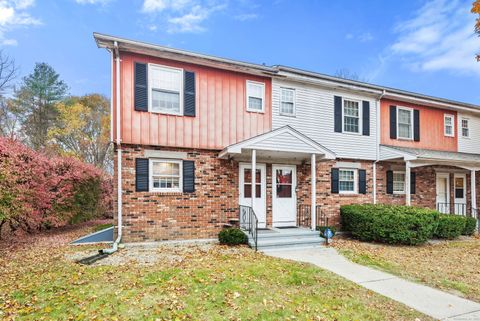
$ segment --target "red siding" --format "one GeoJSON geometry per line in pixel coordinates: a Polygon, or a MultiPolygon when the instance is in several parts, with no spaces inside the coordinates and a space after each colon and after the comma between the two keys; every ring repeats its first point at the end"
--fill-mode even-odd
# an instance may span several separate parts
{"type": "Polygon", "coordinates": [[[454,111],[446,110],[418,105],[404,102],[382,99],[381,104],[381,144],[405,147],[420,148],[433,150],[452,151],[457,152],[457,113],[454,111]],[[408,140],[394,139],[390,139],[390,122],[389,105],[402,106],[417,109],[420,111],[420,141],[417,142],[408,140]],[[454,137],[449,137],[444,135],[444,114],[450,114],[455,116],[455,120],[454,137]]]}
{"type": "Polygon", "coordinates": [[[184,63],[158,58],[129,53],[121,53],[121,137],[123,143],[209,149],[221,149],[229,145],[271,130],[271,78],[261,77],[184,63]],[[134,62],[152,63],[186,69],[196,73],[196,117],[191,117],[134,111],[134,76],[134,62]],[[246,112],[245,89],[247,79],[265,83],[265,113],[246,112]]]}

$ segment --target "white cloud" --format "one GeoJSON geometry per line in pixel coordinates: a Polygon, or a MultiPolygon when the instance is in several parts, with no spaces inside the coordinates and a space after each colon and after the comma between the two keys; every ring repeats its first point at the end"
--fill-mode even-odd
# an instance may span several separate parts
{"type": "MultiPolygon", "coordinates": [[[[144,0],[141,11],[146,14],[150,15],[152,19],[166,22],[166,30],[170,33],[184,33],[189,32],[196,33],[205,31],[206,29],[203,24],[214,12],[219,11],[225,8],[226,4],[219,4],[217,0],[144,0]]],[[[151,29],[154,25],[156,31],[157,25],[155,24],[150,24],[147,28],[151,29]]]]}
{"type": "Polygon", "coordinates": [[[41,24],[40,20],[31,16],[26,10],[35,4],[33,0],[0,0],[0,44],[7,46],[18,45],[17,40],[13,39],[7,38],[6,34],[10,31],[17,28],[22,27],[27,27],[41,24]]]}
{"type": "Polygon", "coordinates": [[[105,5],[112,0],[75,0],[76,3],[83,5],[87,4],[96,5],[105,5]]]}
{"type": "Polygon", "coordinates": [[[360,34],[355,34],[349,33],[345,35],[345,38],[348,40],[356,40],[360,42],[369,42],[373,40],[374,39],[373,35],[369,32],[365,32],[360,34]]]}
{"type": "Polygon", "coordinates": [[[480,47],[480,40],[476,36],[473,29],[475,18],[469,11],[469,2],[454,0],[433,0],[428,2],[417,11],[412,19],[400,23],[396,26],[394,31],[398,35],[396,41],[388,48],[393,56],[399,57],[414,71],[434,71],[447,70],[453,72],[467,73],[480,75],[480,64],[474,60],[475,54],[480,47]]]}
{"type": "Polygon", "coordinates": [[[240,21],[244,21],[253,20],[258,18],[258,14],[254,13],[244,13],[246,14],[241,14],[234,16],[234,19],[240,21]]]}

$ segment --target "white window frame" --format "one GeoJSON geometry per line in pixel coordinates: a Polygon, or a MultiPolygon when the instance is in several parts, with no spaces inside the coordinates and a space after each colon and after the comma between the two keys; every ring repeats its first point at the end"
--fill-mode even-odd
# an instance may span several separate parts
{"type": "Polygon", "coordinates": [[[183,110],[184,108],[183,104],[184,98],[184,70],[181,68],[149,63],[148,66],[148,108],[149,112],[162,114],[177,115],[183,115],[183,110]],[[154,88],[152,85],[152,81],[153,77],[151,76],[154,71],[154,69],[158,69],[169,70],[169,71],[174,70],[181,74],[181,81],[179,95],[179,112],[157,111],[153,111],[152,106],[153,96],[152,91],[154,88]]]}
{"type": "Polygon", "coordinates": [[[404,171],[393,171],[392,178],[392,184],[393,194],[397,194],[401,195],[406,193],[406,172],[404,171]],[[402,174],[404,175],[403,186],[403,191],[395,191],[395,174],[402,174]]]}
{"type": "Polygon", "coordinates": [[[249,80],[247,80],[246,83],[246,106],[247,106],[246,110],[249,112],[264,113],[265,111],[265,84],[266,83],[249,80]],[[255,109],[251,109],[249,105],[249,98],[250,96],[256,98],[261,98],[262,100],[262,108],[261,110],[255,109]],[[261,86],[262,88],[262,97],[251,96],[250,93],[249,87],[250,83],[252,85],[261,86]]]}
{"type": "Polygon", "coordinates": [[[294,88],[280,87],[279,107],[279,114],[285,116],[295,116],[296,114],[296,91],[294,88]],[[284,90],[293,92],[292,93],[293,101],[292,113],[282,112],[282,104],[283,100],[282,99],[284,90]]]}
{"type": "Polygon", "coordinates": [[[444,135],[448,137],[454,137],[455,135],[455,116],[452,114],[444,114],[444,135]],[[451,134],[448,134],[447,131],[447,125],[446,120],[450,118],[451,134]]]}
{"type": "Polygon", "coordinates": [[[414,109],[409,107],[398,106],[397,109],[396,125],[397,133],[397,138],[403,140],[413,140],[414,138],[414,109]],[[401,137],[399,134],[399,111],[402,110],[409,111],[410,113],[410,118],[411,124],[410,122],[411,127],[410,132],[410,137],[401,137]]]}
{"type": "Polygon", "coordinates": [[[460,121],[460,133],[462,138],[464,138],[469,139],[471,135],[470,132],[470,119],[465,117],[462,117],[460,121]],[[463,129],[468,129],[468,135],[466,136],[464,136],[463,131],[463,129]],[[464,128],[463,123],[465,120],[467,124],[467,127],[465,127],[464,128]]]}
{"type": "Polygon", "coordinates": [[[182,160],[174,159],[166,159],[153,158],[149,159],[149,191],[152,192],[182,192],[183,190],[183,162],[182,160]],[[154,188],[153,185],[153,163],[156,162],[160,162],[175,163],[179,164],[179,187],[177,188],[154,188]]]}
{"type": "Polygon", "coordinates": [[[339,194],[358,194],[358,170],[353,168],[338,168],[339,172],[339,176],[338,187],[339,194]],[[354,175],[354,180],[353,182],[354,186],[354,190],[352,191],[342,191],[340,188],[341,184],[339,183],[341,182],[340,177],[340,172],[343,171],[352,171],[354,175]]]}
{"type": "Polygon", "coordinates": [[[363,121],[362,123],[363,117],[363,110],[362,105],[360,100],[347,97],[342,97],[342,133],[358,135],[362,135],[363,129],[363,121]],[[358,132],[356,132],[346,131],[344,125],[345,127],[345,101],[350,101],[359,103],[358,104],[358,116],[359,120],[358,125],[358,132]]]}

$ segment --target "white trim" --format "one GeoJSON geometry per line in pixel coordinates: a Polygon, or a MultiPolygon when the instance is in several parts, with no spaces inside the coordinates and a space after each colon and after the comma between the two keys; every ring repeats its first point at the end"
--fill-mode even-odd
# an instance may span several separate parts
{"type": "Polygon", "coordinates": [[[470,129],[470,119],[467,117],[461,117],[460,122],[460,136],[465,139],[469,139],[471,138],[470,129]],[[467,123],[467,125],[466,129],[468,129],[468,136],[464,136],[463,133],[463,128],[464,130],[463,123],[464,119],[467,123]]]}
{"type": "Polygon", "coordinates": [[[444,114],[444,136],[449,137],[454,137],[455,135],[455,116],[452,114],[444,114]],[[447,127],[446,120],[448,117],[451,121],[451,125],[450,125],[452,129],[451,130],[451,134],[448,134],[446,130],[447,127]]]}
{"type": "Polygon", "coordinates": [[[297,185],[297,166],[289,164],[272,164],[272,191],[271,195],[272,199],[272,227],[294,226],[297,224],[297,217],[296,213],[297,205],[297,197],[296,193],[297,185]],[[281,221],[275,218],[276,213],[278,217],[278,213],[275,209],[276,205],[274,203],[282,200],[285,198],[278,198],[276,193],[277,189],[276,174],[276,169],[286,169],[291,169],[292,171],[291,195],[290,199],[293,203],[293,215],[292,220],[286,221],[281,221]]]}
{"type": "Polygon", "coordinates": [[[397,135],[397,139],[402,140],[409,140],[409,141],[414,139],[414,110],[413,108],[401,106],[397,106],[396,111],[397,115],[396,116],[396,125],[397,135]],[[399,132],[399,111],[402,110],[409,111],[410,113],[410,117],[411,121],[410,126],[411,126],[410,131],[410,136],[412,136],[408,138],[406,137],[400,137],[399,132]]]}
{"type": "Polygon", "coordinates": [[[266,176],[266,163],[261,163],[255,162],[255,170],[261,169],[261,197],[256,199],[256,190],[256,186],[252,186],[251,191],[251,196],[255,196],[255,197],[250,197],[250,202],[241,202],[249,198],[245,198],[243,186],[246,183],[252,185],[253,179],[249,182],[245,182],[244,169],[251,169],[252,177],[256,177],[252,169],[252,162],[240,162],[238,168],[239,171],[238,188],[239,197],[238,198],[239,205],[252,206],[252,201],[255,199],[263,200],[262,205],[262,210],[261,214],[257,205],[254,210],[259,220],[259,227],[262,228],[266,227],[266,222],[267,198],[266,187],[267,183],[266,176]]]}
{"type": "Polygon", "coordinates": [[[339,168],[339,177],[338,184],[339,184],[338,188],[339,194],[346,195],[353,195],[358,194],[358,170],[354,168],[339,168]],[[341,183],[340,175],[340,171],[352,171],[354,175],[353,183],[354,185],[354,190],[352,191],[342,191],[340,188],[340,181],[341,183]]]}
{"type": "Polygon", "coordinates": [[[145,149],[143,154],[145,158],[156,158],[163,159],[161,158],[168,159],[186,159],[188,154],[185,152],[170,151],[156,150],[145,149]]]}
{"type": "Polygon", "coordinates": [[[296,114],[296,89],[294,88],[284,87],[280,86],[279,108],[279,114],[283,116],[287,116],[294,117],[296,114]],[[293,108],[292,113],[290,113],[282,112],[282,101],[283,103],[282,96],[282,92],[283,90],[287,90],[292,92],[293,98],[293,108]]]}
{"type": "Polygon", "coordinates": [[[363,133],[363,112],[362,101],[357,99],[342,96],[342,133],[347,134],[362,135],[363,133]],[[345,116],[344,112],[345,106],[344,107],[345,100],[358,103],[358,132],[356,132],[346,131],[344,127],[344,120],[345,116]]]}
{"type": "Polygon", "coordinates": [[[467,190],[466,186],[467,176],[468,175],[464,174],[455,173],[454,176],[453,189],[454,203],[467,204],[467,190]],[[457,178],[462,178],[463,180],[463,198],[458,198],[456,196],[456,188],[455,179],[457,178]],[[461,202],[457,202],[457,199],[460,200],[464,200],[461,202]]]}
{"type": "MultiPolygon", "coordinates": [[[[265,83],[263,82],[259,82],[250,80],[246,80],[246,110],[249,112],[264,113],[265,111],[265,83]],[[262,98],[261,96],[262,102],[262,109],[260,110],[255,109],[251,109],[249,105],[249,99],[250,95],[249,88],[249,84],[260,86],[262,87],[262,98]]],[[[260,97],[253,96],[251,97],[258,98],[260,97]]]]}
{"type": "Polygon", "coordinates": [[[406,192],[406,171],[395,170],[397,171],[392,171],[392,186],[393,194],[398,195],[404,195],[406,192]],[[403,181],[404,185],[403,187],[403,191],[395,191],[395,187],[394,189],[395,183],[395,174],[402,174],[404,175],[404,179],[403,181]]]}
{"type": "Polygon", "coordinates": [[[450,190],[451,192],[450,185],[450,174],[446,172],[436,172],[436,183],[435,187],[436,189],[436,194],[435,201],[437,205],[438,203],[438,179],[441,178],[445,178],[446,180],[446,204],[450,204],[450,190]]]}
{"type": "Polygon", "coordinates": [[[361,169],[361,164],[357,162],[347,162],[339,161],[335,163],[334,168],[340,168],[357,169],[361,169]]]}
{"type": "Polygon", "coordinates": [[[182,192],[183,190],[183,162],[182,160],[166,159],[162,159],[153,158],[149,159],[149,192],[163,192],[167,193],[172,192],[182,192]],[[153,185],[153,163],[156,162],[160,162],[175,163],[179,164],[179,187],[177,188],[154,188],[153,185]]]}
{"type": "Polygon", "coordinates": [[[184,95],[183,90],[184,92],[184,70],[181,68],[179,68],[163,65],[151,63],[148,63],[147,79],[148,85],[148,111],[152,113],[175,115],[183,116],[183,110],[184,106],[183,105],[184,95]],[[152,75],[153,69],[165,70],[169,71],[174,70],[181,74],[181,81],[179,93],[179,112],[157,111],[152,110],[152,99],[153,101],[152,89],[154,89],[152,86],[152,75]]]}

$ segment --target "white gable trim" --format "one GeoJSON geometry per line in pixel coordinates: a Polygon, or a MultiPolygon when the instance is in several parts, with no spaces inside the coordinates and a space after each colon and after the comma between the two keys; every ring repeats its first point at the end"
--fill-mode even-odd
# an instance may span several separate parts
{"type": "Polygon", "coordinates": [[[418,157],[414,154],[398,150],[398,149],[391,148],[384,146],[380,146],[380,159],[381,161],[398,159],[402,159],[406,161],[416,160],[418,157]]]}
{"type": "Polygon", "coordinates": [[[256,136],[235,144],[229,146],[220,152],[219,157],[224,158],[229,154],[241,154],[244,149],[252,150],[251,149],[270,151],[278,151],[296,153],[304,153],[320,155],[325,159],[336,159],[335,153],[334,153],[298,131],[287,125],[263,134],[256,136]],[[268,141],[285,134],[290,135],[298,141],[298,145],[303,147],[295,148],[297,146],[280,146],[270,145],[268,141]]]}

